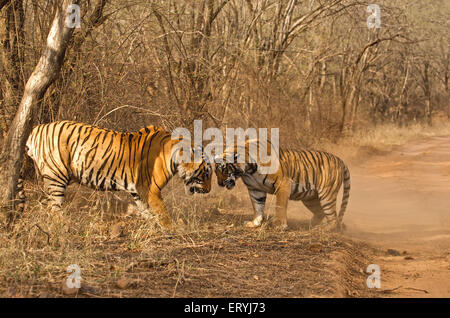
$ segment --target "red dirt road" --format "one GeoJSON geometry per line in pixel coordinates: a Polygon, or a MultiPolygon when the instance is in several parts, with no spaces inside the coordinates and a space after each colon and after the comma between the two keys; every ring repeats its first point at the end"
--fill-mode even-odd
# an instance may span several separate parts
{"type": "Polygon", "coordinates": [[[372,244],[379,248],[381,252],[374,256],[374,263],[381,266],[381,289],[387,291],[387,297],[450,297],[450,136],[423,139],[398,148],[386,155],[374,157],[364,160],[351,169],[352,175],[352,187],[349,208],[344,219],[347,229],[346,235],[372,244]],[[387,249],[395,249],[402,254],[397,256],[386,253],[387,249]]]}

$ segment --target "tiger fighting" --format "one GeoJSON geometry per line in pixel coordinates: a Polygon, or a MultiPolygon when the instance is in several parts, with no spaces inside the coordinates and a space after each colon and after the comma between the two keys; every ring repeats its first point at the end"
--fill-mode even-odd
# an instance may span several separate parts
{"type": "MultiPolygon", "coordinates": [[[[163,227],[172,227],[172,222],[161,198],[161,190],[176,172],[184,181],[187,194],[210,192],[212,168],[209,158],[203,152],[203,148],[189,143],[187,150],[181,145],[188,140],[182,136],[177,139],[162,129],[152,126],[145,127],[136,133],[122,133],[85,124],[65,121],[35,126],[27,141],[27,153],[34,160],[36,168],[44,180],[44,187],[50,198],[51,210],[61,209],[67,186],[73,181],[101,190],[122,190],[131,193],[140,212],[145,216],[149,209],[158,216],[163,227]],[[197,163],[191,157],[200,154],[201,160],[197,163]]],[[[277,196],[275,223],[283,228],[287,228],[287,200],[301,200],[313,214],[311,225],[319,225],[323,218],[340,229],[349,196],[350,184],[350,177],[348,169],[342,160],[326,152],[280,150],[270,147],[275,156],[277,170],[273,173],[260,174],[261,166],[274,165],[272,162],[262,164],[253,159],[249,150],[253,146],[259,147],[260,142],[253,140],[238,144],[222,153],[216,155],[216,161],[222,157],[223,161],[217,162],[215,170],[219,186],[225,186],[229,189],[233,188],[237,177],[241,177],[249,192],[255,215],[254,220],[245,225],[249,227],[258,227],[262,223],[267,192],[277,196]],[[339,215],[335,214],[337,194],[343,183],[344,187],[343,201],[339,215]],[[243,163],[238,163],[239,149],[245,149],[243,163]]],[[[267,151],[258,150],[258,157],[267,151]]]]}

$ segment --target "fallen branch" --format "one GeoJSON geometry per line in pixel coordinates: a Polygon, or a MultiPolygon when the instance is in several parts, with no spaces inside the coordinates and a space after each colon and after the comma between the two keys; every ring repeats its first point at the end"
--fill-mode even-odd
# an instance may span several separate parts
{"type": "Polygon", "coordinates": [[[392,292],[401,288],[402,288],[402,286],[398,286],[398,287],[391,289],[381,290],[382,293],[392,293],[392,292]]]}
{"type": "Polygon", "coordinates": [[[424,292],[424,293],[429,294],[429,292],[427,290],[415,288],[409,287],[404,288],[406,289],[410,289],[412,290],[424,292]]]}
{"type": "Polygon", "coordinates": [[[421,289],[410,287],[406,287],[398,286],[398,287],[391,289],[383,290],[380,292],[385,293],[392,293],[392,292],[401,288],[417,291],[423,292],[427,294],[429,294],[429,292],[427,290],[421,289]]]}
{"type": "Polygon", "coordinates": [[[36,227],[47,236],[47,244],[50,245],[50,234],[43,230],[38,224],[35,224],[28,229],[30,230],[34,227],[36,227]]]}

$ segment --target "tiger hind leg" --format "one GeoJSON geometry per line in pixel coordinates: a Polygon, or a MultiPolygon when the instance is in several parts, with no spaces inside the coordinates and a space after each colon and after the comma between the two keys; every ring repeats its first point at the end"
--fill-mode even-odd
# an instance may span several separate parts
{"type": "Polygon", "coordinates": [[[325,213],[324,213],[319,200],[320,199],[316,198],[314,199],[306,200],[302,201],[305,206],[313,213],[313,216],[310,221],[311,227],[314,227],[320,224],[325,217],[325,213]]]}
{"type": "Polygon", "coordinates": [[[336,210],[336,196],[329,198],[320,197],[320,204],[323,212],[326,219],[327,223],[325,227],[331,229],[335,229],[339,231],[341,230],[336,210]]]}
{"type": "Polygon", "coordinates": [[[65,193],[69,182],[58,181],[55,179],[44,176],[44,189],[48,196],[48,203],[52,212],[60,212],[65,199],[65,193]]]}
{"type": "Polygon", "coordinates": [[[23,178],[21,177],[19,177],[17,184],[17,189],[16,202],[17,200],[16,207],[17,205],[17,210],[21,215],[24,211],[25,207],[25,202],[26,198],[24,190],[23,182],[23,178]]]}

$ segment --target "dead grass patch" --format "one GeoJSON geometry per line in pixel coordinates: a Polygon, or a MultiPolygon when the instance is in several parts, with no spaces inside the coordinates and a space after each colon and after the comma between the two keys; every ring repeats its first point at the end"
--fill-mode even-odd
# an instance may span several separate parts
{"type": "Polygon", "coordinates": [[[28,201],[26,210],[10,232],[2,230],[0,234],[0,297],[70,297],[62,295],[61,286],[69,274],[65,271],[70,264],[80,265],[83,287],[76,297],[313,297],[362,296],[371,295],[364,286],[365,276],[360,271],[364,261],[364,255],[356,244],[340,236],[323,232],[294,229],[284,232],[279,232],[267,226],[257,230],[248,230],[241,225],[251,217],[245,198],[231,192],[219,191],[203,197],[191,198],[184,196],[176,183],[165,191],[165,199],[174,219],[182,219],[184,224],[171,233],[162,231],[154,220],[145,220],[126,213],[130,198],[124,193],[104,194],[76,185],[70,187],[67,202],[61,215],[52,214],[42,205],[43,193],[35,184],[26,183],[28,201]],[[332,254],[341,251],[345,254],[344,271],[333,265],[332,254]],[[356,290],[348,293],[341,291],[340,274],[346,276],[343,290],[356,290]],[[127,278],[127,288],[118,288],[117,280],[127,278]]]}

